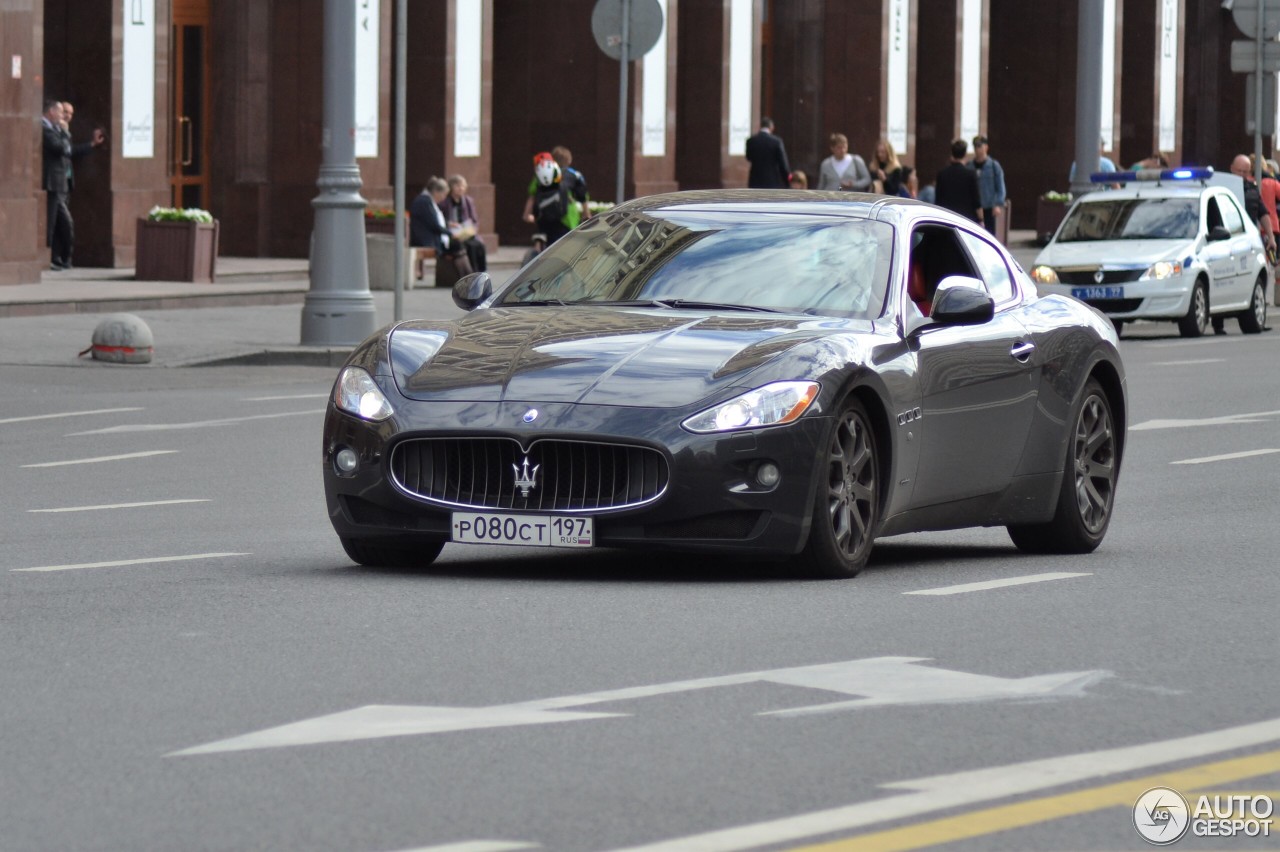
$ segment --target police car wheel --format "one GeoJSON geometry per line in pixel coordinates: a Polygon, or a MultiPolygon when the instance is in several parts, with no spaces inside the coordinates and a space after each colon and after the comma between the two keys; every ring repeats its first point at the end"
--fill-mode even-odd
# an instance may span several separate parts
{"type": "Polygon", "coordinates": [[[1256,334],[1261,332],[1266,326],[1267,305],[1265,299],[1265,278],[1261,276],[1255,282],[1249,309],[1239,315],[1239,324],[1242,332],[1246,334],[1256,334]]]}
{"type": "Polygon", "coordinates": [[[1193,291],[1187,314],[1177,321],[1181,336],[1191,338],[1203,336],[1209,323],[1209,309],[1206,283],[1202,279],[1197,281],[1193,291]]]}

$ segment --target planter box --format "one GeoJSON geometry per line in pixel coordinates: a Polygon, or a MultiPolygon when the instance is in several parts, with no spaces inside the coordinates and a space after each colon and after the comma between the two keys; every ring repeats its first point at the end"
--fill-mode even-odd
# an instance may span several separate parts
{"type": "MultiPolygon", "coordinates": [[[[367,235],[372,234],[378,234],[393,235],[395,231],[394,224],[395,219],[384,218],[376,219],[365,217],[365,232],[367,235]]],[[[409,221],[407,217],[404,221],[404,238],[407,245],[409,234],[409,221]]]]}
{"type": "Polygon", "coordinates": [[[184,281],[202,283],[214,283],[219,229],[218,223],[176,222],[158,222],[139,218],[137,222],[135,280],[184,281]]]}
{"type": "Polygon", "coordinates": [[[1059,225],[1065,217],[1069,206],[1068,202],[1050,201],[1040,198],[1037,203],[1037,220],[1036,229],[1037,241],[1042,245],[1047,244],[1052,238],[1059,225]]]}

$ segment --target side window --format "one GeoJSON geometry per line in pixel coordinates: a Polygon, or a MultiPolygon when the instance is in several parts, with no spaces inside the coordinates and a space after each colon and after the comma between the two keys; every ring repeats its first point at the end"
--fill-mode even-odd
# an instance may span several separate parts
{"type": "Polygon", "coordinates": [[[1233,234],[1239,234],[1244,232],[1244,222],[1243,217],[1233,199],[1224,196],[1218,199],[1211,199],[1210,204],[1217,200],[1219,203],[1219,207],[1223,223],[1229,232],[1233,234]]]}
{"type": "Polygon", "coordinates": [[[1011,275],[1001,253],[994,247],[985,241],[968,233],[961,233],[962,239],[968,248],[991,295],[997,304],[1011,300],[1014,296],[1014,287],[1011,275]]]}
{"type": "Polygon", "coordinates": [[[940,282],[950,275],[977,276],[967,255],[957,240],[955,228],[941,225],[922,225],[912,232],[907,274],[907,299],[923,316],[930,316],[933,297],[940,282]]]}

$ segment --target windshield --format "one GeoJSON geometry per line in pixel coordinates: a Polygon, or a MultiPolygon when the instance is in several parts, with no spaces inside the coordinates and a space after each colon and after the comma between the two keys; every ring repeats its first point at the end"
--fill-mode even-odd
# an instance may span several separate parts
{"type": "Polygon", "coordinates": [[[563,237],[517,274],[496,304],[637,304],[646,306],[783,311],[870,319],[880,316],[884,305],[892,247],[892,228],[885,223],[809,214],[675,210],[603,214],[563,237]]]}
{"type": "Polygon", "coordinates": [[[1083,202],[1076,205],[1069,214],[1056,239],[1058,243],[1105,240],[1187,240],[1196,238],[1199,227],[1199,200],[1195,198],[1127,198],[1083,202]]]}

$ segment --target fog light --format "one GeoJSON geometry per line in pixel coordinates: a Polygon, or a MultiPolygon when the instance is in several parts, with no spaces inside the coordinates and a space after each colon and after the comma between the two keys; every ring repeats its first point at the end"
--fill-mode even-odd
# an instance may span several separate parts
{"type": "Polygon", "coordinates": [[[352,449],[344,447],[337,452],[334,457],[334,465],[337,472],[342,475],[350,475],[357,469],[359,461],[357,453],[352,449]]]}
{"type": "Polygon", "coordinates": [[[765,462],[758,466],[755,474],[758,484],[767,488],[771,488],[777,485],[780,480],[780,471],[777,465],[771,462],[765,462]]]}

